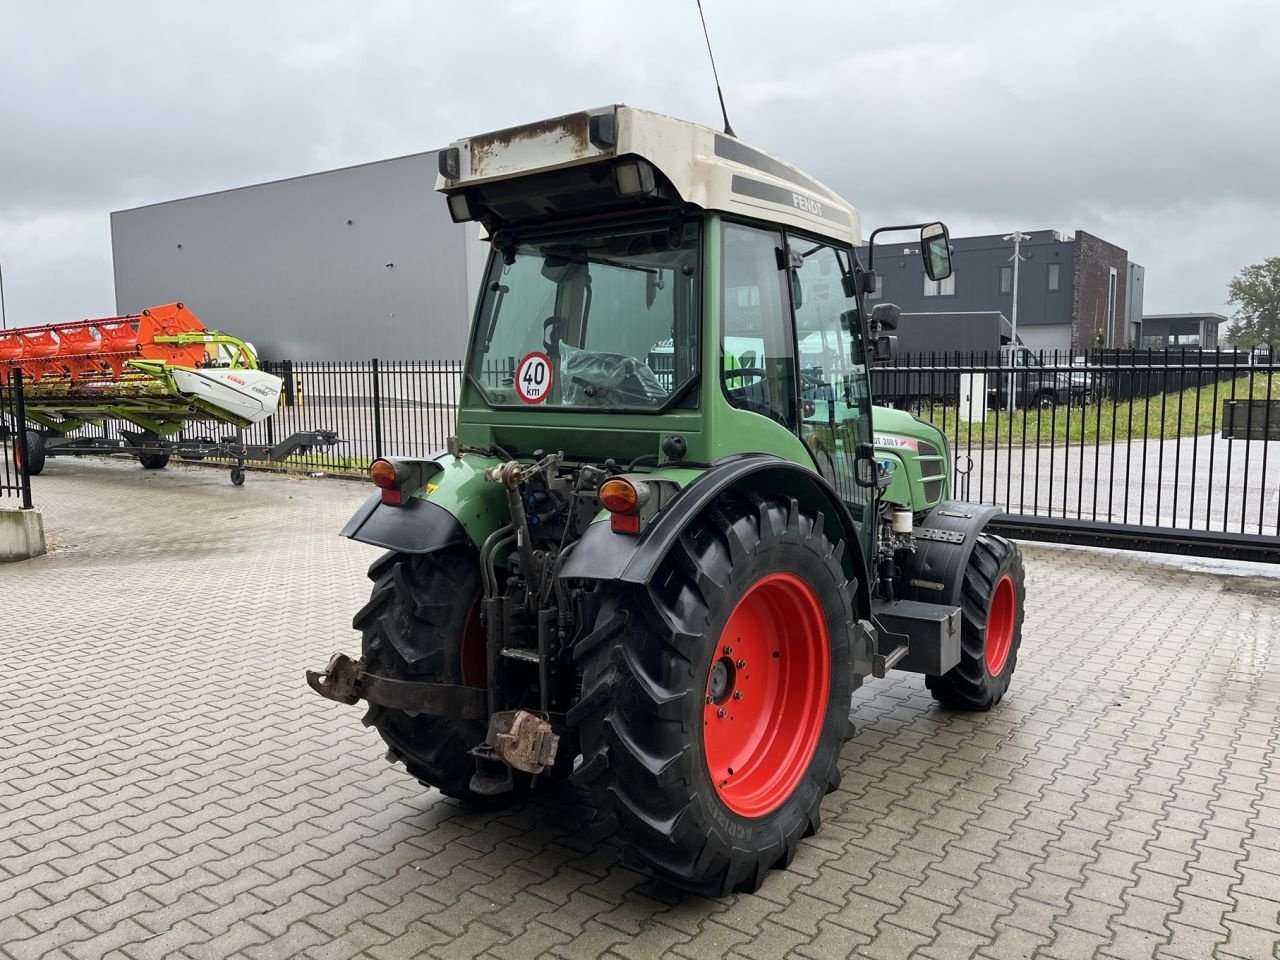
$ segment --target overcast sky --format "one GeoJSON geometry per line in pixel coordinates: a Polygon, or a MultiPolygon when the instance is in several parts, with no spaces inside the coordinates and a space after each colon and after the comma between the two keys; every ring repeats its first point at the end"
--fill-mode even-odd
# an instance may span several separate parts
{"type": "MultiPolygon", "coordinates": [[[[865,225],[942,216],[957,236],[1036,229],[1085,230],[1123,247],[1146,269],[1146,312],[1226,311],[1225,285],[1240,266],[1280,252],[1280,2],[957,2],[704,0],[731,120],[739,137],[795,163],[861,207],[865,225]]],[[[250,2],[0,0],[0,256],[9,326],[107,314],[115,310],[108,215],[113,210],[429,149],[460,137],[608,102],[624,102],[717,126],[720,115],[693,0],[428,3],[405,0],[250,2]]]]}

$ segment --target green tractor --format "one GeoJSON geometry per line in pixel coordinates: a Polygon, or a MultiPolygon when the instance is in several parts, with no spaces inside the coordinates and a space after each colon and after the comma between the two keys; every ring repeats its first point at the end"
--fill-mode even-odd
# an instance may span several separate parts
{"type": "MultiPolygon", "coordinates": [[[[377,490],[342,532],[388,551],[371,566],[372,598],[353,620],[363,639],[360,659],[337,655],[307,682],[331,700],[368,703],[366,719],[412,776],[450,796],[484,806],[514,802],[547,781],[566,777],[588,789],[629,857],[675,885],[712,896],[758,888],[771,868],[788,866],[801,839],[818,830],[821,799],[840,783],[840,745],[851,735],[850,696],[865,680],[895,669],[923,674],[935,699],[952,708],[986,711],[1003,697],[1016,664],[1023,616],[1024,568],[1017,546],[985,529],[997,508],[953,501],[946,436],[904,412],[872,406],[867,366],[891,353],[896,307],[863,308],[875,274],[859,262],[860,224],[856,209],[793,166],[711,129],[624,106],[609,106],[458,141],[440,153],[439,182],[454,221],[481,223],[493,248],[474,317],[455,434],[431,459],[378,459],[369,470],[377,490]]],[[[938,280],[951,272],[948,234],[940,223],[884,229],[917,231],[927,274],[938,280]]]]}

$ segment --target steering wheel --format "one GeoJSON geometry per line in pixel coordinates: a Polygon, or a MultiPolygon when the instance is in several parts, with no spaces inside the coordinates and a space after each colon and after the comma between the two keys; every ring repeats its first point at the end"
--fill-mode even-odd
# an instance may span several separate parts
{"type": "Polygon", "coordinates": [[[558,356],[558,347],[562,338],[561,334],[565,321],[560,317],[553,315],[543,320],[543,348],[551,356],[558,356]]]}
{"type": "Polygon", "coordinates": [[[739,367],[737,368],[722,370],[722,379],[726,380],[750,377],[756,380],[762,380],[767,379],[769,375],[767,371],[761,368],[755,367],[739,367]]]}

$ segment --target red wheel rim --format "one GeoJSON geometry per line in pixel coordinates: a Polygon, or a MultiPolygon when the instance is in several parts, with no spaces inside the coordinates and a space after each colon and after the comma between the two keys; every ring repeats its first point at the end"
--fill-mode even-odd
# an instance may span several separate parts
{"type": "Polygon", "coordinates": [[[799,784],[813,756],[825,722],[831,674],[828,632],[824,613],[814,589],[791,573],[774,573],[760,579],[742,597],[728,619],[710,665],[705,696],[703,742],[707,768],[719,797],[733,812],[746,817],[760,817],[780,807],[799,784]]]}
{"type": "Polygon", "coordinates": [[[987,631],[985,647],[985,659],[989,673],[993,676],[998,676],[1005,667],[1011,649],[1015,621],[1016,593],[1012,577],[1006,574],[998,581],[993,596],[987,619],[987,631]]]}
{"type": "Polygon", "coordinates": [[[478,596],[469,610],[460,642],[459,659],[461,681],[464,686],[483,688],[487,688],[487,664],[485,632],[480,619],[480,601],[478,596]]]}

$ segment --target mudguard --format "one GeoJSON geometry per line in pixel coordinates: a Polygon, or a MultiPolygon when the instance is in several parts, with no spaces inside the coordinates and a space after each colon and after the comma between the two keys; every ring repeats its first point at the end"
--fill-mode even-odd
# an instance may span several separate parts
{"type": "Polygon", "coordinates": [[[964,573],[978,535],[992,518],[1004,512],[1000,507],[950,500],[940,503],[929,511],[915,529],[916,551],[903,563],[899,599],[955,606],[959,606],[964,573]]]}
{"type": "Polygon", "coordinates": [[[381,502],[380,494],[375,493],[361,506],[342,530],[341,535],[350,539],[404,553],[423,554],[457,544],[470,544],[471,540],[457,518],[437,504],[415,497],[408,498],[403,506],[389,506],[381,502]]]}
{"type": "Polygon", "coordinates": [[[871,608],[869,573],[859,537],[859,531],[849,510],[830,483],[815,472],[793,462],[768,454],[742,454],[720,460],[689,483],[639,537],[613,533],[605,520],[593,523],[574,547],[563,566],[559,576],[570,579],[613,580],[641,584],[649,582],[681,533],[723,492],[734,487],[768,491],[795,497],[804,508],[824,514],[828,535],[835,533],[846,543],[844,558],[853,568],[852,584],[859,617],[869,617],[871,608]]]}

